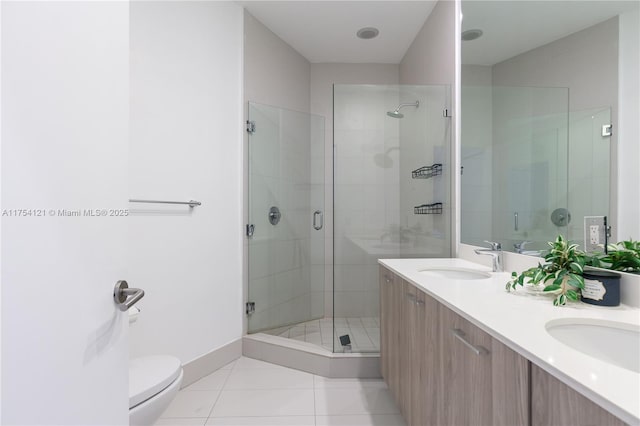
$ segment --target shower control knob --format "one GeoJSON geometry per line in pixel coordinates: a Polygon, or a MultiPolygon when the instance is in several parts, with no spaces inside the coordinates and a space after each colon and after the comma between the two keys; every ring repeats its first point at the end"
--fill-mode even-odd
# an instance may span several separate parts
{"type": "Polygon", "coordinates": [[[274,225],[274,226],[278,224],[282,216],[280,210],[275,206],[274,206],[270,208],[268,216],[270,224],[274,225]]]}

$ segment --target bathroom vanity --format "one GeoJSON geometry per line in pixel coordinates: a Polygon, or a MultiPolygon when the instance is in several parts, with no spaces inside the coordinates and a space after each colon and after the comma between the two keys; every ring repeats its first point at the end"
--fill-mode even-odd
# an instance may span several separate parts
{"type": "Polygon", "coordinates": [[[604,323],[635,333],[640,329],[640,310],[626,306],[610,309],[594,308],[578,304],[555,308],[548,297],[532,295],[520,289],[515,295],[504,291],[509,273],[492,273],[488,268],[460,259],[395,259],[380,261],[381,353],[382,374],[409,425],[613,425],[636,424],[640,423],[640,376],[635,365],[618,365],[578,351],[552,336],[548,330],[553,324],[604,323]]]}

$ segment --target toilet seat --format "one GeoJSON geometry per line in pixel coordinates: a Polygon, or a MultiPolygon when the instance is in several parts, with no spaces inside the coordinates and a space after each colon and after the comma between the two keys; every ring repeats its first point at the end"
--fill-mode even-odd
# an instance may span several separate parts
{"type": "Polygon", "coordinates": [[[180,360],[174,357],[165,355],[150,356],[133,359],[129,361],[129,408],[131,409],[153,397],[171,385],[180,375],[182,371],[180,360]]]}

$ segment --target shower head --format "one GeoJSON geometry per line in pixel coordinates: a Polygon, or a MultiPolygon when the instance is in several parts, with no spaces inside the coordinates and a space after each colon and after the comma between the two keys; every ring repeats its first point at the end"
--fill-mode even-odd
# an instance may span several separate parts
{"type": "Polygon", "coordinates": [[[390,111],[386,114],[390,117],[399,119],[404,117],[404,115],[398,111],[403,107],[406,106],[413,106],[417,108],[419,107],[419,101],[417,100],[416,99],[415,103],[403,103],[398,106],[395,111],[390,111]]]}
{"type": "Polygon", "coordinates": [[[399,119],[404,117],[404,114],[401,113],[397,110],[393,111],[391,111],[387,112],[387,115],[393,118],[397,118],[399,119]]]}

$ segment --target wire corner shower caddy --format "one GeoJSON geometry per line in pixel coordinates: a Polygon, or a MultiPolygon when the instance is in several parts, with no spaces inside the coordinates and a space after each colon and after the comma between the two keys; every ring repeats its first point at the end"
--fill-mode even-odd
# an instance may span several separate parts
{"type": "Polygon", "coordinates": [[[412,179],[426,179],[437,176],[442,175],[442,163],[436,163],[430,166],[424,166],[412,171],[412,179]]]}
{"type": "Polygon", "coordinates": [[[414,214],[418,215],[437,214],[442,214],[443,208],[443,203],[439,202],[435,202],[437,203],[425,204],[414,207],[414,214]]]}

